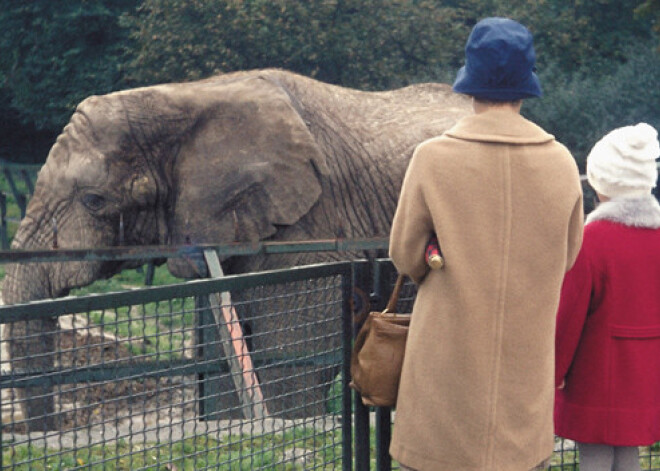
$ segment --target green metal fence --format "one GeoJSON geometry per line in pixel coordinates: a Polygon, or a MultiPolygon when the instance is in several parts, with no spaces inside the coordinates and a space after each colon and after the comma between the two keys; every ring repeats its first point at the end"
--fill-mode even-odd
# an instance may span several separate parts
{"type": "MultiPolygon", "coordinates": [[[[5,352],[13,347],[6,338],[2,340],[0,385],[3,390],[2,465],[6,469],[351,469],[350,397],[345,381],[350,350],[351,325],[348,296],[350,295],[350,262],[228,277],[118,293],[0,307],[0,318],[5,328],[12,322],[25,322],[46,317],[59,319],[59,329],[49,334],[55,347],[50,371],[30,369],[31,358],[7,357],[5,352]],[[213,310],[235,310],[240,314],[241,322],[250,322],[249,349],[229,356],[213,310]],[[44,432],[30,432],[33,421],[47,420],[54,425],[44,432]],[[218,304],[218,293],[232,292],[232,305],[218,304]],[[26,413],[26,405],[33,409],[44,411],[42,416],[26,413]],[[35,409],[36,400],[48,405],[35,409]]],[[[13,338],[11,342],[38,342],[43,338],[13,338]]],[[[239,323],[228,328],[241,330],[239,323]]]]}
{"type": "MultiPolygon", "coordinates": [[[[389,457],[388,448],[394,413],[388,409],[368,409],[347,389],[351,339],[367,311],[383,309],[397,275],[388,259],[323,264],[126,291],[0,307],[0,323],[5,331],[0,342],[0,364],[2,469],[21,470],[204,470],[290,470],[325,469],[387,470],[399,468],[389,457]],[[58,318],[58,329],[37,337],[16,327],[45,318],[58,318]],[[46,363],[21,346],[36,342],[53,344],[47,368],[34,366],[46,363]],[[46,420],[49,427],[32,426],[46,420]]],[[[557,438],[551,471],[579,469],[579,459],[573,442],[557,438]]],[[[660,470],[660,446],[641,448],[642,470],[660,470]]],[[[148,253],[88,253],[84,257],[163,257],[162,249],[153,249],[148,253]]],[[[397,310],[411,310],[416,288],[406,285],[397,310]]],[[[82,256],[78,253],[33,254],[39,261],[82,256]]],[[[27,262],[28,254],[15,253],[11,261],[27,262]]],[[[260,246],[251,249],[262,251],[285,249],[260,246]]],[[[355,248],[351,242],[341,246],[355,248]]]]}

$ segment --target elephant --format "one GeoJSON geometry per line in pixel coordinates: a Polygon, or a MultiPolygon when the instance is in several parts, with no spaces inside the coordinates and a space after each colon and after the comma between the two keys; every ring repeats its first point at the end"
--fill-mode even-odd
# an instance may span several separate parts
{"type": "MultiPolygon", "coordinates": [[[[416,144],[443,132],[472,110],[470,98],[454,93],[446,83],[421,83],[386,91],[363,91],[325,83],[283,69],[262,69],[227,73],[194,82],[160,84],[88,97],[80,103],[50,151],[36,181],[34,192],[12,243],[12,249],[45,249],[53,246],[53,221],[57,222],[57,243],[60,248],[97,248],[124,245],[190,244],[376,237],[388,235],[404,174],[416,144]]],[[[3,288],[4,303],[11,304],[64,296],[71,290],[135,266],[137,262],[79,261],[8,265],[3,288]]],[[[49,356],[38,354],[54,350],[53,334],[57,329],[56,319],[12,323],[8,328],[11,356],[38,359],[42,367],[53,367],[49,356]],[[18,341],[27,334],[37,334],[40,341],[18,341]]],[[[341,258],[339,253],[308,253],[221,258],[224,274],[244,273],[341,258]]],[[[173,257],[167,261],[169,272],[180,278],[206,277],[205,266],[173,257]]],[[[25,401],[26,417],[47,416],[46,420],[29,425],[34,430],[53,428],[51,405],[35,399],[25,401]]]]}

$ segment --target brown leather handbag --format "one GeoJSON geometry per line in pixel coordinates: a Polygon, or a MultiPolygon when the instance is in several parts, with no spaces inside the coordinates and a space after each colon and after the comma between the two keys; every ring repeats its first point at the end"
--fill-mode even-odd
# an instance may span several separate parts
{"type": "Polygon", "coordinates": [[[365,405],[385,407],[395,407],[396,405],[402,365],[411,315],[395,313],[399,296],[404,280],[404,275],[399,275],[385,310],[381,312],[371,312],[357,335],[353,348],[350,368],[352,379],[349,386],[359,392],[365,405]]]}

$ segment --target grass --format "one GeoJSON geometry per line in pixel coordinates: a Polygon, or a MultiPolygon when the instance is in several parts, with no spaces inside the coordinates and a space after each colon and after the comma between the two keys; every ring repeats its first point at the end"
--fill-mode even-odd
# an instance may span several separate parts
{"type": "Polygon", "coordinates": [[[256,469],[284,471],[310,469],[337,469],[341,467],[341,431],[320,432],[309,428],[299,428],[281,433],[256,436],[250,435],[230,436],[220,441],[202,436],[168,443],[140,444],[130,444],[123,440],[117,444],[77,449],[47,450],[29,445],[3,446],[2,457],[3,466],[18,471],[36,471],[77,469],[118,471],[140,469],[157,471],[164,470],[190,471],[204,469],[216,469],[232,471],[249,471],[256,469]],[[303,455],[296,459],[289,457],[295,451],[303,455]]]}
{"type": "Polygon", "coordinates": [[[134,355],[154,354],[153,359],[161,361],[180,358],[180,354],[194,327],[194,301],[190,299],[183,300],[175,299],[168,302],[160,303],[153,303],[137,306],[128,306],[116,308],[114,312],[100,311],[92,311],[89,316],[90,323],[102,326],[105,333],[110,333],[117,337],[128,339],[140,339],[140,343],[130,343],[128,347],[134,355]],[[170,306],[163,309],[163,305],[170,306]]]}
{"type": "MultiPolygon", "coordinates": [[[[29,445],[3,446],[2,457],[3,466],[17,471],[30,470],[38,471],[80,469],[118,471],[139,469],[158,471],[165,470],[190,471],[204,469],[214,469],[232,471],[250,471],[256,469],[271,471],[290,471],[308,469],[341,469],[342,443],[341,430],[322,432],[309,428],[297,428],[283,432],[260,435],[248,435],[230,436],[220,441],[203,436],[168,443],[132,444],[123,439],[113,445],[100,445],[78,449],[45,449],[29,445]],[[292,458],[294,454],[299,458],[292,458]]],[[[549,471],[579,471],[576,452],[571,451],[561,454],[555,453],[549,471]]],[[[641,448],[641,470],[660,470],[660,446],[656,445],[641,448]]],[[[371,469],[375,470],[375,431],[370,429],[371,469]]]]}
{"type": "MultiPolygon", "coordinates": [[[[154,355],[153,359],[163,361],[180,358],[185,344],[194,330],[195,322],[195,304],[193,298],[174,298],[166,301],[135,305],[121,306],[111,310],[91,311],[87,319],[89,323],[102,326],[105,332],[124,339],[139,339],[139,342],[132,342],[127,345],[132,353],[138,355],[154,355]]],[[[124,291],[145,286],[145,272],[142,268],[124,271],[107,280],[99,280],[88,286],[71,291],[70,295],[79,296],[94,293],[102,293],[124,291]]],[[[152,284],[157,286],[178,283],[185,281],[172,276],[164,265],[156,268],[152,284]]]]}
{"type": "MultiPolygon", "coordinates": [[[[101,293],[123,291],[145,286],[146,274],[145,268],[141,268],[125,270],[108,279],[98,280],[91,284],[85,287],[72,290],[70,294],[75,296],[93,293],[101,293]]],[[[152,285],[157,286],[179,283],[185,281],[170,274],[165,264],[155,268],[152,285]]]]}

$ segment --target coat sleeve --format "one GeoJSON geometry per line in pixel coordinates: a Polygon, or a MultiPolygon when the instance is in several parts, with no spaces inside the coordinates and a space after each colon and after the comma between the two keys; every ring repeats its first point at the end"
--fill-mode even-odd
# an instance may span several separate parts
{"type": "Polygon", "coordinates": [[[396,211],[394,217],[390,237],[389,254],[399,273],[407,275],[416,283],[420,283],[429,270],[428,266],[425,261],[425,251],[427,243],[433,232],[433,227],[431,215],[423,194],[422,182],[424,177],[420,153],[420,146],[414,153],[405,175],[396,211]]]}
{"type": "Polygon", "coordinates": [[[592,272],[584,247],[579,253],[574,265],[566,274],[563,283],[557,317],[555,348],[556,346],[555,381],[557,388],[565,378],[572,364],[582,333],[587,317],[593,286],[592,272]]]}
{"type": "Polygon", "coordinates": [[[574,264],[578,256],[581,246],[583,238],[584,222],[583,196],[582,191],[579,191],[579,195],[573,209],[569,223],[568,234],[568,240],[567,261],[566,270],[568,271],[574,264]]]}

